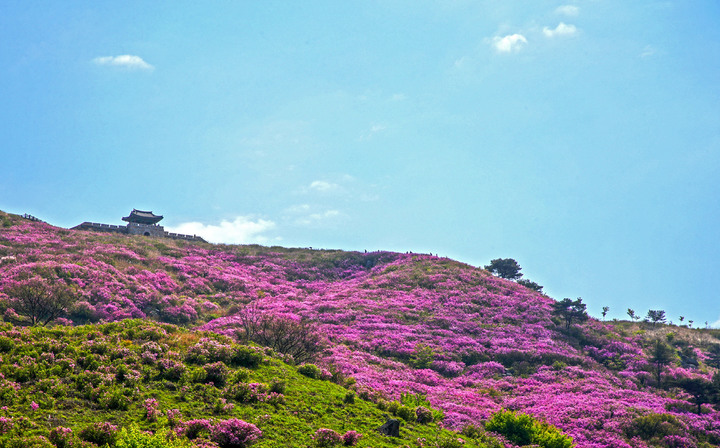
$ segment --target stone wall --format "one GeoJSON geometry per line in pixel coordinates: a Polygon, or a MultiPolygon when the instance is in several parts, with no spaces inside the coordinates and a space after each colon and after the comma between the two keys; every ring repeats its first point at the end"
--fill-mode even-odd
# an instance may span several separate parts
{"type": "Polygon", "coordinates": [[[126,226],[121,226],[87,222],[83,223],[70,229],[73,230],[81,230],[125,234],[147,236],[164,238],[179,239],[190,241],[206,242],[203,238],[195,235],[189,235],[173,233],[165,231],[163,226],[139,224],[135,223],[130,223],[126,226]]]}

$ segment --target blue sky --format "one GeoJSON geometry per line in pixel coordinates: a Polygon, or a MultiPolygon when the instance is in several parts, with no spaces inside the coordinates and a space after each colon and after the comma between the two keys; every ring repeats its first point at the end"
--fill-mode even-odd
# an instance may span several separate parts
{"type": "Polygon", "coordinates": [[[0,210],[31,214],[63,228],[87,221],[117,224],[133,208],[152,210],[167,217],[162,223],[171,230],[204,235],[211,241],[304,247],[429,252],[481,266],[498,257],[516,258],[527,278],[542,284],[555,299],[582,297],[593,315],[609,305],[609,317],[625,318],[628,306],[644,316],[648,309],[664,309],[675,323],[681,314],[700,326],[720,320],[716,270],[720,254],[720,5],[715,1],[464,1],[124,1],[5,1],[0,4],[0,210]]]}

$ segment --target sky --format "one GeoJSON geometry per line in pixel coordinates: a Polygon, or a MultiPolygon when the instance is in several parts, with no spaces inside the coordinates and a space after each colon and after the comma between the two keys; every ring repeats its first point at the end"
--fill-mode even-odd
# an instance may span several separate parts
{"type": "Polygon", "coordinates": [[[0,9],[0,210],[29,214],[66,229],[85,221],[118,224],[133,208],[161,213],[166,230],[201,235],[215,243],[430,253],[482,267],[495,258],[515,258],[526,275],[555,299],[582,297],[592,315],[599,316],[603,305],[611,308],[606,318],[627,318],[628,307],[644,316],[649,309],[664,309],[670,321],[694,320],[694,326],[720,325],[717,265],[720,253],[720,4],[715,0],[652,1],[648,0],[521,1],[513,0],[182,1],[58,1],[3,0],[0,9]]]}

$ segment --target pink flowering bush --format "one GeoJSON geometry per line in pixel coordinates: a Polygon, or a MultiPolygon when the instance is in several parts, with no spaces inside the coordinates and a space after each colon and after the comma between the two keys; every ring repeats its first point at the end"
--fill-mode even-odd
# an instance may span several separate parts
{"type": "Polygon", "coordinates": [[[144,401],[143,406],[145,410],[145,419],[150,422],[155,422],[161,413],[158,401],[154,398],[149,398],[144,401]]]}
{"type": "Polygon", "coordinates": [[[313,438],[316,447],[320,448],[333,447],[343,443],[343,438],[340,434],[335,431],[331,429],[321,428],[315,431],[313,438]]]}
{"type": "Polygon", "coordinates": [[[211,430],[210,439],[216,443],[222,448],[244,448],[252,445],[262,436],[262,432],[254,425],[239,419],[229,419],[217,423],[211,430]]]}
{"type": "Polygon", "coordinates": [[[344,434],[342,436],[342,441],[344,446],[355,446],[362,437],[362,434],[358,433],[358,432],[353,430],[349,430],[344,434]]]}
{"type": "Polygon", "coordinates": [[[72,430],[69,428],[59,426],[51,430],[49,437],[50,442],[58,448],[69,448],[72,444],[72,430]]]}

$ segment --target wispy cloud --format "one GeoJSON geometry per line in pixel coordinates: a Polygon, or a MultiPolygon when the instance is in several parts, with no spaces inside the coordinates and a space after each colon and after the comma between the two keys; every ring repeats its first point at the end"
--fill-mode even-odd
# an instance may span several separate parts
{"type": "Polygon", "coordinates": [[[254,220],[249,217],[239,216],[232,221],[224,220],[217,225],[205,224],[198,222],[190,222],[179,224],[178,226],[166,227],[166,230],[170,232],[201,236],[209,242],[231,244],[265,243],[272,239],[262,234],[276,227],[276,225],[273,221],[260,219],[254,220]]]}
{"type": "Polygon", "coordinates": [[[564,15],[570,17],[575,17],[579,15],[580,8],[576,6],[572,5],[564,5],[559,7],[555,10],[556,14],[564,15]]]}
{"type": "Polygon", "coordinates": [[[563,36],[568,36],[573,35],[577,33],[577,28],[571,24],[569,25],[562,22],[554,29],[547,28],[546,26],[543,30],[543,34],[548,37],[563,36]]]}
{"type": "Polygon", "coordinates": [[[155,68],[146,62],[141,57],[134,55],[120,55],[118,56],[110,56],[98,57],[92,60],[95,64],[103,66],[110,66],[130,69],[151,71],[155,68]]]}
{"type": "Polygon", "coordinates": [[[360,137],[360,141],[364,141],[372,139],[375,135],[384,131],[387,129],[387,126],[380,124],[372,124],[369,129],[365,131],[365,133],[360,137]]]}
{"type": "Polygon", "coordinates": [[[316,181],[311,182],[308,189],[312,191],[323,192],[329,192],[336,191],[341,188],[338,184],[333,183],[319,180],[314,180],[316,181]]]}
{"type": "Polygon", "coordinates": [[[641,54],[640,55],[641,58],[647,58],[653,56],[657,53],[656,49],[650,45],[646,45],[641,54]]]}
{"type": "Polygon", "coordinates": [[[337,219],[342,215],[340,211],[332,209],[316,213],[312,213],[298,218],[295,220],[295,224],[307,226],[312,225],[316,225],[337,219]]]}
{"type": "Polygon", "coordinates": [[[392,95],[390,99],[395,102],[399,101],[403,101],[407,99],[407,96],[403,93],[396,93],[392,95]]]}
{"type": "Polygon", "coordinates": [[[493,45],[495,49],[499,52],[503,53],[507,53],[519,51],[523,46],[527,44],[527,39],[521,34],[517,34],[507,35],[503,37],[495,37],[493,40],[493,45]]]}

